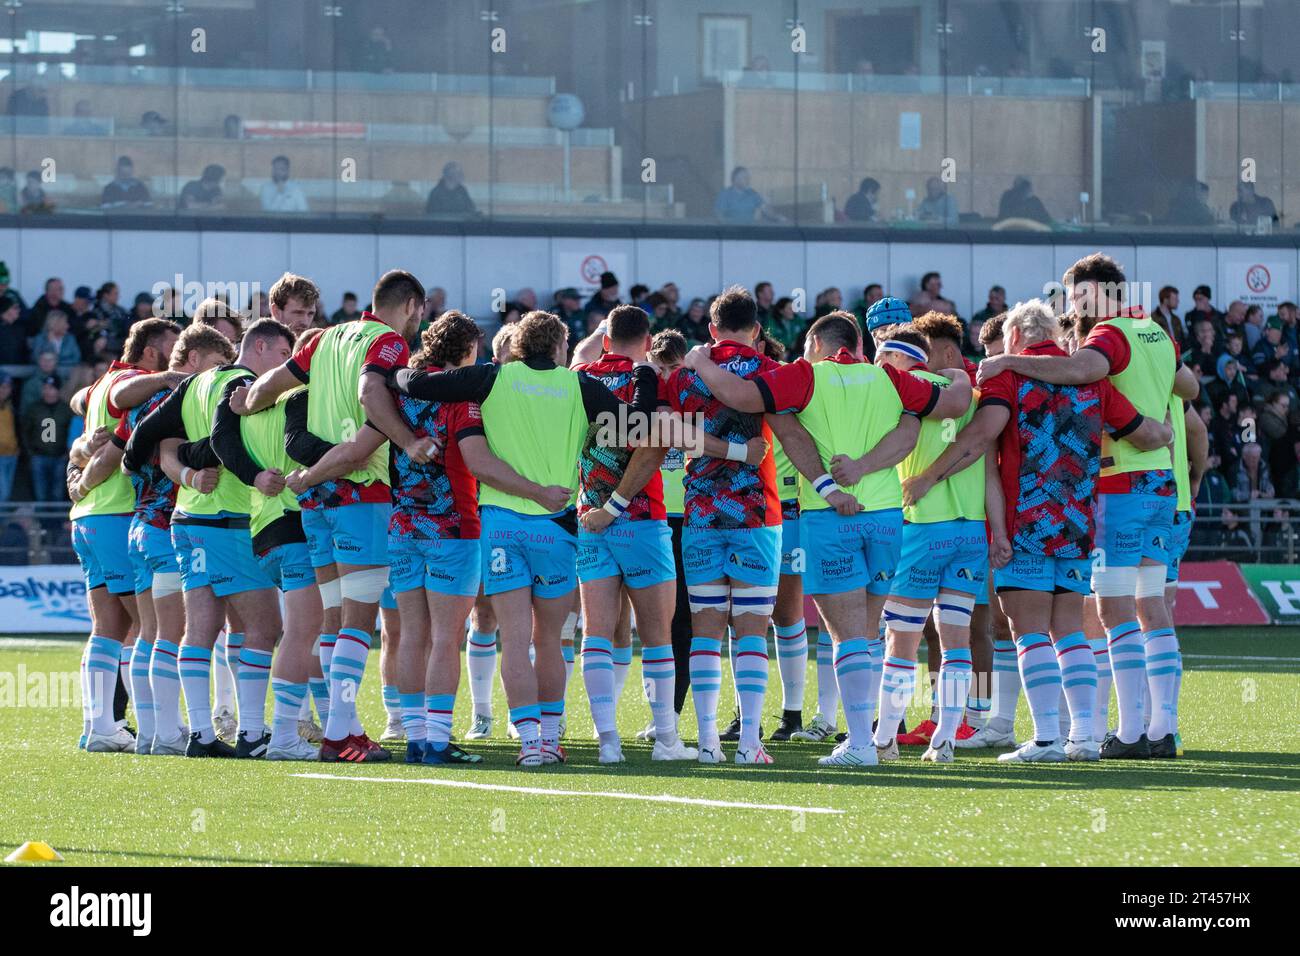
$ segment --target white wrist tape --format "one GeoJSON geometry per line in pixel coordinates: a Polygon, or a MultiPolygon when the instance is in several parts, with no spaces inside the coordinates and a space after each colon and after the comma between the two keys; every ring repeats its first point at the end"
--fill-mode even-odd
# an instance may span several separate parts
{"type": "Polygon", "coordinates": [[[744,462],[747,459],[748,451],[746,444],[735,442],[729,442],[728,445],[726,455],[727,460],[744,462]]]}
{"type": "Polygon", "coordinates": [[[193,471],[191,468],[183,466],[180,475],[182,486],[190,486],[189,478],[193,471]]]}
{"type": "Polygon", "coordinates": [[[628,500],[624,498],[616,492],[611,492],[610,499],[606,502],[602,509],[616,518],[625,513],[629,504],[628,500]]]}
{"type": "Polygon", "coordinates": [[[824,473],[814,481],[814,490],[825,499],[833,492],[840,490],[834,480],[828,473],[824,473]]]}

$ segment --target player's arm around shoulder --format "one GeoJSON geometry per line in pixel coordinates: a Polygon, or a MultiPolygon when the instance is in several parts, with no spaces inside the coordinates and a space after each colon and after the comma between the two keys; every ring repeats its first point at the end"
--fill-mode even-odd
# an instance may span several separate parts
{"type": "Polygon", "coordinates": [[[715,364],[711,357],[711,346],[699,345],[687,352],[683,365],[697,376],[716,399],[726,405],[739,411],[757,413],[765,411],[763,397],[755,381],[745,379],[715,364]]]}

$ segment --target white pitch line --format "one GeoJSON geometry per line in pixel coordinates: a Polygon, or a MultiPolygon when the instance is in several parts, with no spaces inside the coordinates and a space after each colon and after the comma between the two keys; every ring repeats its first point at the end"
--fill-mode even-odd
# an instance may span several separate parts
{"type": "Polygon", "coordinates": [[[298,773],[290,776],[309,779],[386,783],[416,784],[488,791],[557,796],[592,797],[721,808],[745,809],[816,814],[841,815],[843,810],[831,808],[752,803],[661,795],[653,795],[606,791],[584,791],[478,783],[458,780],[402,778],[382,778],[362,776],[349,776],[313,773],[298,773]]]}
{"type": "Polygon", "coordinates": [[[1183,654],[1184,659],[1218,660],[1236,662],[1258,662],[1291,663],[1300,664],[1300,657],[1252,656],[1203,654],[1183,654]]]}
{"type": "Polygon", "coordinates": [[[57,640],[59,639],[37,638],[0,637],[0,650],[39,649],[76,649],[84,645],[86,639],[57,640]]]}

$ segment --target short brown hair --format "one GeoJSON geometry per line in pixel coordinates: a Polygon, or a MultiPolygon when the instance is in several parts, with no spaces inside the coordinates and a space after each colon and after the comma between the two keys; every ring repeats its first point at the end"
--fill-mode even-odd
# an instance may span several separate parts
{"type": "Polygon", "coordinates": [[[410,357],[409,366],[413,368],[440,368],[448,364],[458,363],[471,353],[482,336],[481,330],[473,320],[458,310],[450,310],[441,314],[420,336],[420,349],[410,357]]]}
{"type": "Polygon", "coordinates": [[[517,360],[525,360],[531,358],[551,359],[566,340],[568,332],[567,326],[554,314],[539,310],[527,313],[515,326],[515,330],[510,342],[511,354],[517,360]]]}
{"type": "Polygon", "coordinates": [[[390,270],[382,275],[374,287],[372,294],[372,308],[376,310],[399,306],[414,298],[423,303],[426,297],[424,287],[412,273],[404,270],[390,270]]]}
{"type": "Polygon", "coordinates": [[[275,319],[269,318],[261,318],[254,322],[245,330],[241,339],[241,348],[244,342],[257,339],[271,340],[278,337],[284,339],[292,349],[295,342],[293,333],[287,326],[275,319]]]}
{"type": "Polygon", "coordinates": [[[959,320],[953,315],[936,311],[929,311],[913,321],[913,325],[929,340],[942,339],[948,340],[960,347],[964,337],[963,329],[959,320]]]}
{"type": "Polygon", "coordinates": [[[173,369],[178,369],[188,361],[191,354],[198,352],[214,352],[220,354],[226,364],[233,362],[236,357],[234,347],[224,335],[210,325],[196,323],[183,330],[173,350],[170,364],[173,369]]]}
{"type": "Polygon", "coordinates": [[[688,350],[688,345],[685,338],[679,331],[670,329],[658,333],[653,337],[649,354],[652,358],[661,363],[675,362],[679,363],[683,361],[688,350]]]}
{"type": "Polygon", "coordinates": [[[1004,312],[986,319],[981,327],[978,338],[981,345],[987,346],[1001,339],[1004,333],[1003,328],[1007,314],[1004,312]]]}
{"type": "Polygon", "coordinates": [[[1126,278],[1122,268],[1115,259],[1101,252],[1097,252],[1080,259],[1067,269],[1063,277],[1063,283],[1068,288],[1085,282],[1094,281],[1116,290],[1116,295],[1119,301],[1123,301],[1123,288],[1126,278]]]}
{"type": "Polygon", "coordinates": [[[269,302],[278,309],[283,310],[291,299],[300,299],[304,306],[310,309],[320,300],[320,292],[315,283],[304,277],[286,271],[271,287],[268,294],[269,302]]]}
{"type": "Polygon", "coordinates": [[[722,331],[741,332],[750,330],[757,322],[757,309],[756,302],[747,290],[740,286],[733,285],[714,298],[709,308],[710,321],[722,331]]]}
{"type": "Polygon", "coordinates": [[[149,347],[157,347],[162,339],[168,334],[180,335],[182,330],[178,323],[168,319],[152,318],[136,322],[130,328],[123,350],[123,361],[134,366],[142,359],[145,349],[149,347]]]}
{"type": "Polygon", "coordinates": [[[213,296],[202,301],[197,307],[192,320],[193,324],[214,327],[217,321],[224,320],[232,324],[236,331],[236,342],[242,334],[244,323],[250,316],[230,306],[224,301],[213,296]]]}
{"type": "Polygon", "coordinates": [[[890,327],[886,340],[893,340],[905,343],[916,347],[928,355],[929,351],[929,342],[926,336],[920,331],[915,322],[890,327]]]}
{"type": "Polygon", "coordinates": [[[862,339],[857,317],[852,314],[841,310],[836,310],[825,315],[813,322],[806,334],[808,338],[815,337],[829,344],[855,352],[860,347],[862,339]]]}
{"type": "Polygon", "coordinates": [[[623,343],[641,342],[649,334],[650,322],[648,314],[637,306],[624,304],[617,306],[609,312],[606,318],[606,326],[609,339],[614,342],[623,343]]]}

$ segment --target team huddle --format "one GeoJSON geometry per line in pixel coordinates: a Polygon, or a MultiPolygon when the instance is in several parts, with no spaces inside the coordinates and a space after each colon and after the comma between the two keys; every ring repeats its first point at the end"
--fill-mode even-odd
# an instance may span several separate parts
{"type": "Polygon", "coordinates": [[[753,297],[734,286],[710,304],[710,344],[690,349],[677,331],[651,336],[647,313],[621,305],[571,351],[565,322],[539,310],[500,330],[483,362],[479,326],[457,310],[440,315],[408,346],[425,307],[425,290],[410,272],[386,272],[361,318],[324,329],[306,327],[320,293],[307,278],[285,274],[270,291],[271,317],[251,321],[219,300],[205,300],[188,328],[157,317],[134,324],[120,360],[73,400],[87,423],[68,468],[74,545],[85,576],[93,629],[82,662],[84,750],[158,755],[364,762],[391,760],[392,752],[366,735],[356,704],[379,620],[386,740],[405,740],[407,763],[481,765],[471,742],[493,736],[492,694],[499,669],[520,768],[565,762],[567,684],[579,666],[604,765],[625,760],[616,717],[638,638],[653,760],[716,763],[771,764],[770,741],[834,742],[820,765],[860,768],[900,758],[900,746],[923,745],[922,761],[950,763],[957,749],[1005,747],[1007,762],[1176,757],[1182,663],[1171,610],[1205,452],[1204,424],[1186,406],[1200,388],[1163,327],[1124,301],[1125,276],[1115,261],[1096,253],[1070,267],[1065,315],[1036,298],[983,325],[986,359],[977,367],[961,356],[962,324],[936,311],[914,319],[905,303],[887,296],[858,318],[837,310],[814,320],[794,362],[760,326],[753,297]],[[931,717],[906,732],[923,635],[931,652],[931,717]],[[816,715],[803,721],[808,662],[805,593],[817,610],[816,715]],[[769,736],[761,726],[769,682],[769,626],[781,685],[781,719],[769,736]],[[463,659],[473,708],[467,729],[452,733],[463,659]],[[728,727],[718,725],[725,652],[738,709],[728,727]],[[1012,726],[1022,689],[1033,720],[1033,738],[1017,744],[1012,726]],[[689,693],[697,719],[695,746],[685,742],[678,719],[689,693]],[[113,705],[121,681],[138,722],[133,733],[113,705]],[[213,668],[233,688],[233,703],[213,705],[213,668]]]}

